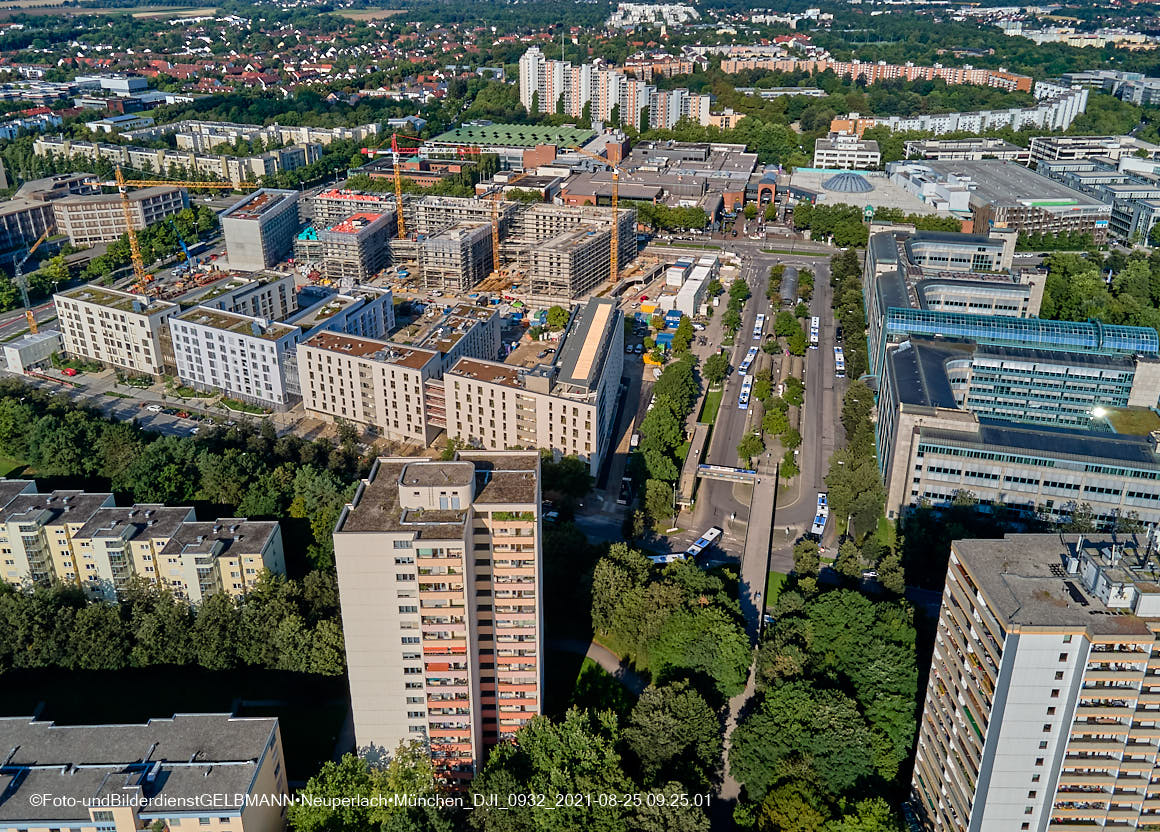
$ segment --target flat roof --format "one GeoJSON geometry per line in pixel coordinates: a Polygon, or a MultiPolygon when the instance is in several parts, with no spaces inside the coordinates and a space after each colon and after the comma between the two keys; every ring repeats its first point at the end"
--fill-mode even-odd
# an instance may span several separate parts
{"type": "Polygon", "coordinates": [[[596,135],[594,130],[586,128],[499,123],[485,125],[465,124],[430,139],[428,143],[522,147],[533,147],[539,145],[553,145],[567,147],[582,146],[596,135]]]}
{"type": "Polygon", "coordinates": [[[146,532],[148,537],[170,538],[186,520],[192,518],[193,507],[167,507],[162,504],[135,504],[127,507],[109,507],[99,508],[82,528],[75,534],[75,538],[103,538],[124,536],[128,539],[133,539],[146,532]]]}
{"type": "Polygon", "coordinates": [[[1093,634],[1150,636],[1151,632],[1144,620],[1123,609],[1109,610],[1097,596],[1088,591],[1080,575],[1066,573],[1065,566],[1068,556],[1091,556],[1099,549],[1110,549],[1113,543],[1125,547],[1124,559],[1137,559],[1145,544],[1131,535],[1108,537],[1084,537],[1082,549],[1078,545],[1081,538],[1075,535],[1055,534],[1011,534],[999,539],[974,539],[953,541],[953,550],[982,592],[989,607],[1005,628],[1053,626],[1082,629],[1093,634]]]}
{"type": "Polygon", "coordinates": [[[242,335],[275,341],[287,336],[296,331],[296,327],[269,321],[237,313],[201,306],[197,306],[177,316],[176,319],[184,322],[242,335]]]}
{"type": "Polygon", "coordinates": [[[448,372],[457,375],[462,375],[481,382],[499,384],[517,389],[523,389],[520,370],[513,365],[464,357],[455,362],[448,372]]]}
{"type": "Polygon", "coordinates": [[[407,518],[399,502],[399,482],[406,467],[417,462],[413,459],[380,458],[375,464],[370,477],[363,482],[336,529],[336,533],[381,532],[411,532],[418,538],[445,539],[462,537],[467,515],[467,509],[423,511],[421,522],[407,518]]]}
{"type": "Polygon", "coordinates": [[[978,430],[971,432],[920,427],[921,440],[955,444],[1024,456],[1037,456],[1110,466],[1120,465],[1146,470],[1160,470],[1160,462],[1148,437],[1112,434],[1082,429],[1018,423],[978,416],[978,430]]]}
{"type": "Polygon", "coordinates": [[[610,299],[593,298],[575,314],[563,346],[559,349],[557,365],[559,372],[558,380],[562,383],[592,389],[596,387],[612,340],[612,327],[618,324],[616,303],[610,299]]]}
{"type": "Polygon", "coordinates": [[[326,230],[333,233],[356,234],[373,224],[384,216],[382,213],[360,212],[350,216],[326,230]]]}
{"type": "Polygon", "coordinates": [[[278,521],[251,520],[244,518],[234,518],[224,517],[212,521],[186,522],[181,525],[162,550],[162,554],[196,553],[209,554],[216,556],[254,554],[259,554],[279,527],[278,521]]]}
{"type": "Polygon", "coordinates": [[[433,359],[438,358],[439,352],[373,339],[356,337],[342,333],[324,331],[315,334],[300,345],[361,358],[369,358],[386,363],[417,370],[422,368],[433,359]]]}
{"type": "MultiPolygon", "coordinates": [[[[55,200],[54,204],[67,207],[85,205],[96,203],[120,203],[120,195],[116,193],[106,194],[71,194],[55,200]]],[[[131,201],[139,201],[176,192],[182,192],[181,188],[173,186],[151,186],[128,191],[128,196],[131,201]]]]}
{"type": "MultiPolygon", "coordinates": [[[[10,750],[0,782],[5,798],[0,804],[0,821],[44,821],[36,825],[47,826],[58,820],[90,820],[85,800],[124,797],[126,789],[140,788],[142,798],[159,801],[179,801],[188,805],[209,794],[250,793],[258,765],[278,727],[276,718],[241,718],[223,714],[179,714],[169,719],[153,719],[144,724],[58,725],[28,717],[0,717],[0,745],[10,750]],[[36,795],[44,793],[76,797],[74,805],[63,807],[35,800],[36,795]]],[[[165,808],[142,807],[142,818],[166,816],[165,808]]]]}
{"type": "Polygon", "coordinates": [[[120,311],[151,315],[176,308],[177,304],[143,295],[135,294],[92,284],[88,284],[57,294],[69,299],[93,304],[120,311]]]}
{"type": "Polygon", "coordinates": [[[846,172],[837,169],[797,168],[789,176],[789,187],[804,190],[818,195],[818,204],[836,204],[851,205],[862,208],[868,205],[878,208],[897,208],[907,213],[949,216],[948,212],[937,210],[892,181],[885,172],[860,172],[864,179],[874,187],[870,192],[854,193],[827,190],[823,184],[835,175],[846,172]]]}
{"type": "Polygon", "coordinates": [[[971,203],[978,202],[1001,205],[1022,205],[1028,202],[1067,202],[1078,206],[1105,207],[1110,211],[1110,206],[1058,182],[1035,172],[1024,166],[1012,161],[989,159],[976,160],[929,160],[922,163],[938,174],[968,177],[975,186],[971,191],[971,203]]]}
{"type": "Polygon", "coordinates": [[[261,216],[287,200],[297,201],[298,191],[263,188],[245,197],[222,213],[221,218],[225,218],[245,220],[258,220],[261,216]]]}

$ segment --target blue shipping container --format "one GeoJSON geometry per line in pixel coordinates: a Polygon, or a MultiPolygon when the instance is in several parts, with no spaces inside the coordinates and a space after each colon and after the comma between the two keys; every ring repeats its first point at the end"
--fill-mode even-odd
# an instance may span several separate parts
{"type": "Polygon", "coordinates": [[[671,348],[674,336],[674,333],[662,332],[664,333],[658,333],[655,340],[657,345],[667,349],[671,348]]]}

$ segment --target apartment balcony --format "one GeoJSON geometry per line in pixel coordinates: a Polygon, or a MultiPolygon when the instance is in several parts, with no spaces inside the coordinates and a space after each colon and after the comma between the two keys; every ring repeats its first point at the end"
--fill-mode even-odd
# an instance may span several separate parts
{"type": "Polygon", "coordinates": [[[1060,787],[1073,785],[1078,786],[1091,786],[1110,787],[1114,785],[1117,778],[1113,775],[1101,772],[1090,772],[1064,771],[1060,774],[1059,783],[1060,787]]]}
{"type": "Polygon", "coordinates": [[[1133,717],[1136,713],[1134,708],[1121,705],[1114,706],[1106,705],[1082,705],[1076,708],[1075,716],[1076,720],[1088,718],[1113,718],[1120,719],[1133,717]]]}
{"type": "Polygon", "coordinates": [[[1139,683],[1143,676],[1143,667],[1137,668],[1124,668],[1097,670],[1088,670],[1084,675],[1084,682],[1120,682],[1139,683]]]}
{"type": "Polygon", "coordinates": [[[1107,739],[1085,739],[1072,737],[1069,741],[1068,746],[1069,750],[1079,752],[1108,752],[1117,753],[1123,751],[1125,746],[1123,740],[1107,739]]]}

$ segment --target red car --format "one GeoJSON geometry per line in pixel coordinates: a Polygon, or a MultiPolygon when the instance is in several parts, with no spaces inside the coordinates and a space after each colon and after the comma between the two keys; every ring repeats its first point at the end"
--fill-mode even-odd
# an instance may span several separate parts
{"type": "Polygon", "coordinates": [[[70,377],[78,376],[78,371],[73,368],[65,368],[61,370],[63,374],[70,377]]]}
{"type": "Polygon", "coordinates": [[[643,294],[640,298],[640,302],[644,302],[648,300],[648,296],[643,294]]]}

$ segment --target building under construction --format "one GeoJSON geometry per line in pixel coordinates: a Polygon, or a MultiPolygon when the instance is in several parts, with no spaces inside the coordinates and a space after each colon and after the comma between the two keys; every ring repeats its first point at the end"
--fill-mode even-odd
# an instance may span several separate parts
{"type": "Polygon", "coordinates": [[[609,277],[611,235],[607,224],[590,223],[556,235],[543,243],[532,247],[528,253],[530,294],[537,297],[573,298],[589,292],[609,277]]]}
{"type": "MultiPolygon", "coordinates": [[[[526,254],[529,267],[530,295],[534,298],[572,298],[586,293],[609,277],[612,209],[600,207],[544,205],[537,204],[522,212],[517,242],[526,254]]],[[[631,209],[617,211],[618,247],[618,272],[634,259],[637,252],[635,237],[636,211],[631,209]]]]}
{"type": "MultiPolygon", "coordinates": [[[[407,230],[423,237],[431,237],[452,226],[463,223],[492,223],[493,205],[490,199],[435,196],[426,196],[417,200],[411,200],[404,208],[412,215],[405,217],[407,230]]],[[[501,240],[507,237],[515,226],[520,203],[500,201],[498,206],[499,234],[501,240]]]]}
{"type": "Polygon", "coordinates": [[[328,186],[304,197],[300,202],[299,212],[301,221],[321,227],[326,227],[340,222],[344,219],[358,213],[371,213],[389,215],[392,236],[395,232],[396,226],[395,216],[396,210],[394,193],[375,193],[328,186]]]}
{"type": "Polygon", "coordinates": [[[446,294],[457,294],[469,291],[474,286],[488,276],[493,267],[491,224],[477,222],[454,225],[422,241],[420,245],[420,263],[424,290],[440,290],[446,294]]]}
{"type": "Polygon", "coordinates": [[[324,278],[335,283],[359,283],[368,281],[390,263],[391,253],[389,244],[394,215],[360,211],[320,231],[312,226],[303,230],[295,241],[295,255],[298,260],[318,264],[324,278]]]}

